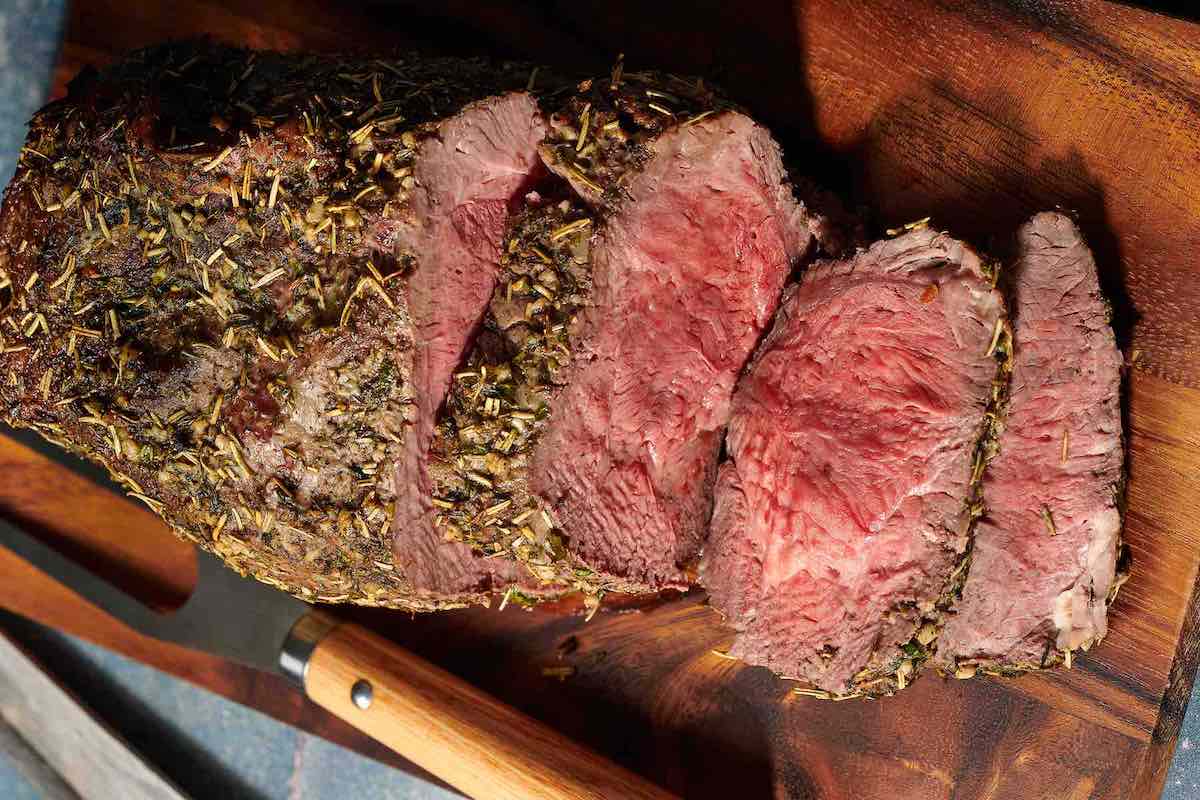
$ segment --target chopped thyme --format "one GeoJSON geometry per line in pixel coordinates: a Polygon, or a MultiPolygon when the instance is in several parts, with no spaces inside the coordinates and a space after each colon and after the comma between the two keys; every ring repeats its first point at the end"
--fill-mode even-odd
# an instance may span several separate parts
{"type": "MultiPolygon", "coordinates": [[[[0,282],[0,352],[6,360],[6,418],[105,465],[121,485],[185,536],[245,572],[311,600],[425,608],[487,601],[482,593],[431,600],[414,595],[393,559],[390,528],[394,507],[391,470],[411,426],[413,401],[408,351],[399,346],[407,323],[398,299],[415,260],[407,255],[386,266],[365,259],[380,219],[398,217],[412,188],[415,147],[443,118],[479,98],[523,87],[529,68],[470,59],[408,58],[393,61],[255,53],[208,43],[172,43],[140,52],[92,77],[106,102],[78,92],[36,114],[10,190],[45,237],[1,245],[7,258],[0,282]],[[326,210],[319,220],[305,217],[316,202],[326,210]]],[[[496,423],[512,426],[513,397],[487,392],[496,423]]],[[[465,498],[448,494],[436,510],[453,514],[465,498]]],[[[470,468],[498,486],[493,463],[470,468]]],[[[513,513],[515,505],[492,510],[497,518],[513,513]]]]}
{"type": "Polygon", "coordinates": [[[1057,535],[1057,531],[1053,515],[1048,506],[1043,505],[1041,511],[1041,516],[1049,534],[1049,535],[1053,536],[1057,535]]]}

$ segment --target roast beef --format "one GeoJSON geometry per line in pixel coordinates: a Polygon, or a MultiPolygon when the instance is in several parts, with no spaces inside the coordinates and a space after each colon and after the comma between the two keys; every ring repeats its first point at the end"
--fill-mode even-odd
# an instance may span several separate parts
{"type": "MultiPolygon", "coordinates": [[[[38,113],[0,215],[0,282],[3,416],[101,463],[183,535],[225,558],[232,566],[309,598],[428,608],[481,597],[416,593],[392,557],[392,516],[398,500],[395,469],[429,428],[449,375],[487,304],[506,204],[535,170],[543,123],[525,87],[528,68],[452,58],[353,59],[260,53],[205,44],[179,44],[142,51],[104,73],[85,73],[72,84],[69,96],[38,113]]],[[[487,578],[462,586],[472,591],[489,588],[491,569],[478,569],[487,578]]],[[[456,564],[461,554],[448,555],[426,556],[431,564],[456,564]]]]}
{"type": "Polygon", "coordinates": [[[713,97],[703,86],[661,76],[627,74],[585,84],[552,119],[553,134],[541,150],[548,165],[578,193],[559,202],[537,197],[510,237],[507,280],[494,297],[488,325],[498,335],[483,342],[462,373],[459,394],[441,429],[441,479],[435,486],[440,530],[493,556],[519,558],[541,576],[596,593],[609,589],[637,591],[686,586],[706,530],[715,470],[735,381],[776,307],[784,280],[811,242],[814,221],[792,195],[777,146],[763,127],[713,97]]]}
{"type": "Polygon", "coordinates": [[[420,266],[407,281],[409,304],[418,332],[415,368],[417,422],[396,470],[395,556],[398,567],[415,590],[435,596],[486,592],[528,574],[507,560],[477,558],[466,544],[445,541],[433,525],[432,489],[427,464],[436,416],[446,396],[452,373],[462,360],[483,319],[499,275],[500,247],[511,205],[524,187],[533,182],[540,163],[536,148],[546,134],[543,118],[529,94],[511,94],[476,104],[444,122],[420,150],[414,165],[416,188],[409,215],[395,245],[401,259],[412,258],[420,266]]]}
{"type": "Polygon", "coordinates": [[[997,373],[996,349],[1003,332],[1004,305],[978,256],[962,242],[926,227],[878,243],[850,259],[810,266],[801,283],[787,290],[776,320],[735,392],[727,445],[729,460],[722,465],[701,576],[716,607],[736,631],[732,655],[812,683],[820,692],[881,694],[904,686],[935,632],[939,606],[952,594],[968,544],[978,469],[977,451],[997,373]]]}
{"type": "Polygon", "coordinates": [[[1011,387],[996,456],[990,462],[982,485],[986,511],[978,526],[963,596],[937,643],[936,664],[965,677],[979,668],[1004,671],[1037,668],[1069,660],[1074,649],[1086,649],[1105,635],[1107,608],[1114,591],[1121,524],[1118,501],[1123,472],[1122,426],[1119,402],[1122,359],[1115,343],[1092,256],[1075,224],[1061,213],[1042,213],[1021,228],[1012,279],[1014,333],[1011,387]]]}

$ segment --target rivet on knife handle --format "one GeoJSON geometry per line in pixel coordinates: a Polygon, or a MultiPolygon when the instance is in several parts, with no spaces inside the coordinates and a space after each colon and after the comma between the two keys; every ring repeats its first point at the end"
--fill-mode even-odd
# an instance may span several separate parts
{"type": "Polygon", "coordinates": [[[370,707],[373,697],[373,689],[369,681],[362,679],[358,679],[351,688],[351,698],[356,707],[362,710],[366,710],[370,707]]]}

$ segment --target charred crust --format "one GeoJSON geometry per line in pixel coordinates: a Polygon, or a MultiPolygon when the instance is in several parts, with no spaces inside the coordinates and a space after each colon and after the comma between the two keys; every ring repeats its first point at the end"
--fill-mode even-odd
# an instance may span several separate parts
{"type": "Polygon", "coordinates": [[[143,50],[103,73],[87,69],[72,82],[68,96],[37,113],[0,215],[0,399],[5,419],[103,465],[135,497],[160,514],[179,535],[223,557],[232,566],[307,599],[424,609],[456,604],[458,599],[417,597],[395,572],[388,529],[393,493],[389,470],[411,422],[411,326],[402,291],[407,263],[391,255],[388,226],[405,213],[414,154],[439,120],[477,99],[526,86],[529,67],[465,59],[401,57],[374,59],[265,53],[191,41],[143,50]]]}
{"type": "Polygon", "coordinates": [[[430,470],[434,489],[435,525],[447,539],[468,543],[484,557],[517,558],[544,582],[585,588],[592,573],[570,557],[565,535],[549,511],[529,489],[527,477],[532,453],[552,411],[552,403],[572,358],[573,335],[590,297],[589,239],[595,219],[579,203],[566,199],[530,208],[511,219],[503,244],[500,277],[476,346],[461,369],[455,374],[430,452],[430,470]]]}
{"type": "Polygon", "coordinates": [[[582,80],[575,92],[550,107],[550,133],[540,151],[549,167],[570,182],[585,200],[595,205],[606,205],[621,201],[624,182],[644,165],[650,154],[650,143],[669,128],[693,124],[721,110],[735,108],[700,78],[687,78],[660,72],[625,72],[620,61],[610,77],[582,80]]]}

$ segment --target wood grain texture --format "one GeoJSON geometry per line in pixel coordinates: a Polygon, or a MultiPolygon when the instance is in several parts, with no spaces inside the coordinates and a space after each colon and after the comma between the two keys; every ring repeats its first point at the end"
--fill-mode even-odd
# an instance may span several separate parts
{"type": "Polygon", "coordinates": [[[324,637],[313,652],[305,677],[305,688],[310,699],[476,800],[606,800],[613,797],[631,800],[669,800],[672,796],[549,728],[525,716],[443,670],[354,624],[343,624],[324,637]],[[368,707],[359,707],[352,699],[352,688],[364,680],[373,692],[368,707]]]}
{"type": "Polygon", "coordinates": [[[191,545],[180,540],[165,543],[161,534],[164,526],[149,510],[135,504],[114,505],[108,492],[98,492],[95,484],[78,475],[64,472],[60,465],[7,436],[0,436],[0,474],[8,478],[0,481],[0,514],[19,522],[32,532],[52,533],[56,548],[93,570],[110,576],[129,592],[148,604],[176,608],[190,595],[195,584],[196,570],[191,545]],[[107,543],[103,549],[93,546],[97,538],[107,543]]]}
{"type": "MultiPolygon", "coordinates": [[[[695,797],[895,798],[1038,797],[1149,798],[1159,794],[1195,672],[1200,519],[1200,281],[1196,280],[1200,228],[1200,26],[1097,0],[993,2],[763,0],[748,14],[741,4],[580,0],[503,4],[389,2],[333,5],[312,0],[272,0],[257,5],[211,0],[176,5],[95,0],[75,6],[59,76],[64,80],[86,62],[103,63],[125,48],[198,32],[257,46],[324,49],[429,43],[459,52],[483,51],[602,70],[621,51],[628,63],[713,75],[777,132],[799,168],[873,211],[880,228],[933,213],[936,222],[985,247],[1031,213],[1058,205],[1074,209],[1097,255],[1105,291],[1114,299],[1119,340],[1137,364],[1126,381],[1130,476],[1126,533],[1135,571],[1113,610],[1110,636],[1069,671],[1010,680],[942,681],[928,675],[899,697],[872,703],[823,703],[790,695],[786,682],[711,654],[728,639],[698,594],[602,614],[587,624],[561,609],[456,612],[420,618],[358,610],[346,614],[680,795],[695,797]],[[574,670],[561,682],[542,673],[546,667],[574,670]]],[[[0,551],[0,603],[142,659],[392,763],[397,759],[266,676],[140,639],[0,551]]],[[[30,475],[43,485],[71,480],[13,450],[0,483],[3,510],[51,519],[46,532],[59,531],[108,564],[131,563],[169,594],[190,586],[176,547],[140,508],[125,525],[98,531],[54,507],[53,494],[26,488],[30,475]]],[[[124,504],[87,511],[126,520],[124,504]]],[[[96,494],[100,507],[119,501],[96,494]]]]}
{"type": "Polygon", "coordinates": [[[7,637],[0,634],[0,714],[82,800],[108,800],[119,797],[125,800],[186,800],[176,788],[134,752],[106,726],[95,718],[7,637]]]}

